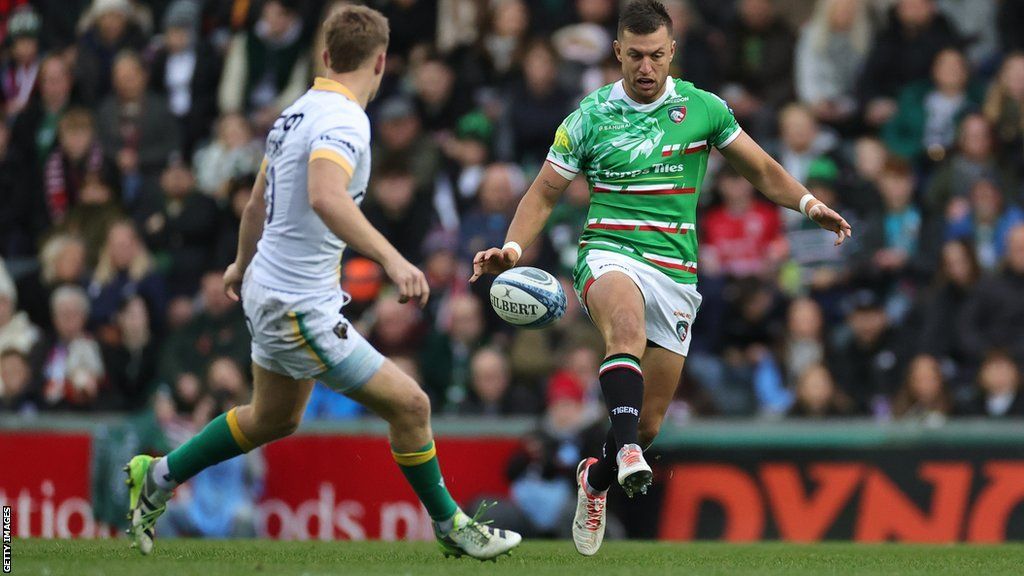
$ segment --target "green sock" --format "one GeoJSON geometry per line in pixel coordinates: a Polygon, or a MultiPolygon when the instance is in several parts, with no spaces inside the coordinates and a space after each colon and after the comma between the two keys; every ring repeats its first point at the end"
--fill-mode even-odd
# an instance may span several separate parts
{"type": "Polygon", "coordinates": [[[416,452],[408,453],[399,453],[392,449],[392,454],[409,483],[435,522],[442,522],[451,518],[455,513],[458,506],[447,490],[442,477],[434,443],[433,440],[416,452]]]}
{"type": "Polygon", "coordinates": [[[179,483],[183,483],[206,468],[249,451],[254,447],[239,428],[235,407],[228,412],[217,417],[208,424],[195,436],[166,456],[168,468],[172,477],[179,483]]]}

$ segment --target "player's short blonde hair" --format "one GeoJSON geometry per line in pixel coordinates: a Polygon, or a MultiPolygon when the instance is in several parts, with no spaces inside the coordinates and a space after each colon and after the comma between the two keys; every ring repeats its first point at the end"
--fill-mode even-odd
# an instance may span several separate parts
{"type": "Polygon", "coordinates": [[[330,69],[337,73],[350,72],[357,69],[380,49],[387,46],[389,39],[389,25],[387,19],[380,12],[364,6],[350,5],[334,11],[327,19],[324,24],[325,43],[328,54],[330,69]]]}

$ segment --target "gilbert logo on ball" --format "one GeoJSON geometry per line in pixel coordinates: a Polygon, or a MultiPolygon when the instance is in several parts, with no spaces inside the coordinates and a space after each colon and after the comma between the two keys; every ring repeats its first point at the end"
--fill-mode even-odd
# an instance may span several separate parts
{"type": "Polygon", "coordinates": [[[496,314],[505,321],[515,326],[526,328],[539,328],[549,325],[560,318],[564,314],[566,305],[566,296],[559,282],[550,274],[540,269],[529,267],[521,267],[508,270],[497,277],[490,288],[490,302],[496,314]]]}

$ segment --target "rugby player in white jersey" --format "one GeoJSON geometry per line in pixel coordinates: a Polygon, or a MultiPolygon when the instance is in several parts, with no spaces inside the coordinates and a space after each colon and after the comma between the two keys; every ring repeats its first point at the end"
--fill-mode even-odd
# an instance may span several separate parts
{"type": "MultiPolygon", "coordinates": [[[[173,489],[205,468],[295,432],[316,379],[363,404],[388,421],[392,455],[433,520],[436,536],[444,554],[491,560],[520,544],[520,534],[488,526],[463,513],[448,493],[441,474],[431,432],[429,400],[418,384],[372,347],[341,314],[347,298],[339,287],[339,262],[346,244],[380,263],[404,300],[426,304],[430,292],[423,273],[407,261],[366,219],[358,207],[367,190],[370,168],[370,125],[364,109],[377,92],[384,72],[389,30],[387,19],[377,11],[358,6],[347,6],[332,14],[324,24],[326,77],[317,78],[312,88],[282,113],[267,137],[266,157],[242,219],[236,261],[225,271],[225,288],[230,298],[241,300],[252,335],[254,389],[251,403],[233,409],[211,421],[200,433],[164,457],[135,456],[125,468],[130,486],[130,516],[133,545],[146,555],[152,550],[156,520],[165,510],[173,489]]],[[[332,459],[346,455],[324,454],[332,459]]],[[[382,474],[376,470],[355,473],[382,474]]]]}

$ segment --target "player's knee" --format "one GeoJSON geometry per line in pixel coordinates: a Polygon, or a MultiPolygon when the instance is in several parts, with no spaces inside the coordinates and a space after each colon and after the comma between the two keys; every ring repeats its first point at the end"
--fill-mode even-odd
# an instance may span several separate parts
{"type": "Polygon", "coordinates": [[[651,445],[659,433],[662,422],[662,417],[653,417],[655,418],[642,419],[639,424],[638,434],[641,447],[645,449],[651,445]]]}
{"type": "Polygon", "coordinates": [[[407,396],[403,406],[404,418],[411,423],[417,425],[422,425],[429,422],[430,416],[430,401],[428,395],[415,384],[415,390],[407,396]]]}

